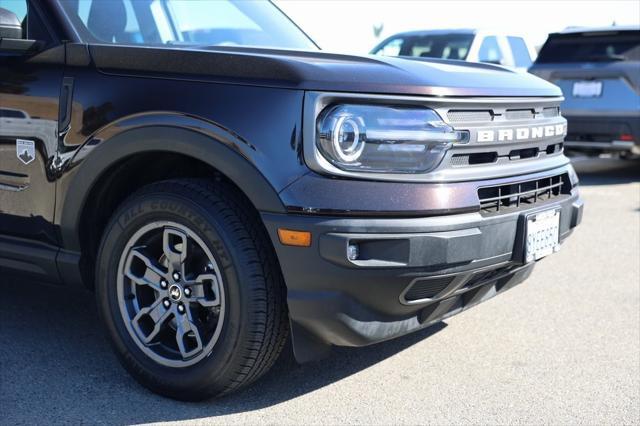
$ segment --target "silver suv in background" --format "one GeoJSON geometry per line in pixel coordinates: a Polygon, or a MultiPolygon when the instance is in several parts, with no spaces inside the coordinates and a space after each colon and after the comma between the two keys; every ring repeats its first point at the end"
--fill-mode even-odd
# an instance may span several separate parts
{"type": "Polygon", "coordinates": [[[521,71],[526,71],[531,65],[536,56],[536,51],[522,36],[513,34],[502,34],[474,29],[459,29],[455,30],[430,30],[399,33],[389,37],[377,45],[370,53],[387,56],[407,56],[442,59],[463,60],[470,62],[483,62],[506,66],[521,71]]]}
{"type": "Polygon", "coordinates": [[[569,29],[559,33],[550,34],[530,72],[539,76],[559,86],[563,92],[565,99],[562,105],[563,115],[568,121],[568,132],[565,144],[567,151],[578,151],[589,154],[616,153],[626,156],[640,153],[640,27],[580,28],[569,29]]]}

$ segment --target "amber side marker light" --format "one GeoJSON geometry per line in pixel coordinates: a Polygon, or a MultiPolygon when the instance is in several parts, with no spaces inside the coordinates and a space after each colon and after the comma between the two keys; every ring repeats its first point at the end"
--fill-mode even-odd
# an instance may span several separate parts
{"type": "Polygon", "coordinates": [[[306,231],[298,231],[279,228],[278,230],[278,234],[280,241],[283,245],[295,246],[300,247],[309,247],[311,244],[311,233],[306,231]]]}

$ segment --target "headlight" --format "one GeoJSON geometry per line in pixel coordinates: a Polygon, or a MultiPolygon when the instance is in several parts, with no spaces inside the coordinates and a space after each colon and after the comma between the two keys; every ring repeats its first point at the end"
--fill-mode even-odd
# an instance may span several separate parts
{"type": "Polygon", "coordinates": [[[390,107],[375,105],[354,105],[331,106],[321,113],[317,121],[316,134],[316,147],[325,159],[337,168],[352,172],[401,173],[423,173],[432,170],[439,164],[447,150],[454,143],[468,143],[468,133],[456,131],[444,122],[433,110],[419,107],[390,107]]]}

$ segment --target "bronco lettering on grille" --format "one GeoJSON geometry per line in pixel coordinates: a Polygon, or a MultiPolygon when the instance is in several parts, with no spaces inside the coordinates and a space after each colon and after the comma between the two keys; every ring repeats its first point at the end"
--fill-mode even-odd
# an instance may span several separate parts
{"type": "Polygon", "coordinates": [[[477,135],[477,142],[483,142],[508,141],[521,140],[539,139],[557,136],[565,136],[566,132],[566,124],[558,124],[552,125],[530,127],[514,128],[487,130],[478,130],[477,135]]]}

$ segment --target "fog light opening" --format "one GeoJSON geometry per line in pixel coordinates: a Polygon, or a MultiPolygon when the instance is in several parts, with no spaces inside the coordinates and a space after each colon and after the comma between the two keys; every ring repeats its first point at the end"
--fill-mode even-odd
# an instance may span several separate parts
{"type": "Polygon", "coordinates": [[[358,259],[360,254],[360,250],[358,244],[353,244],[353,243],[348,245],[347,250],[347,256],[350,261],[354,261],[358,259]]]}

